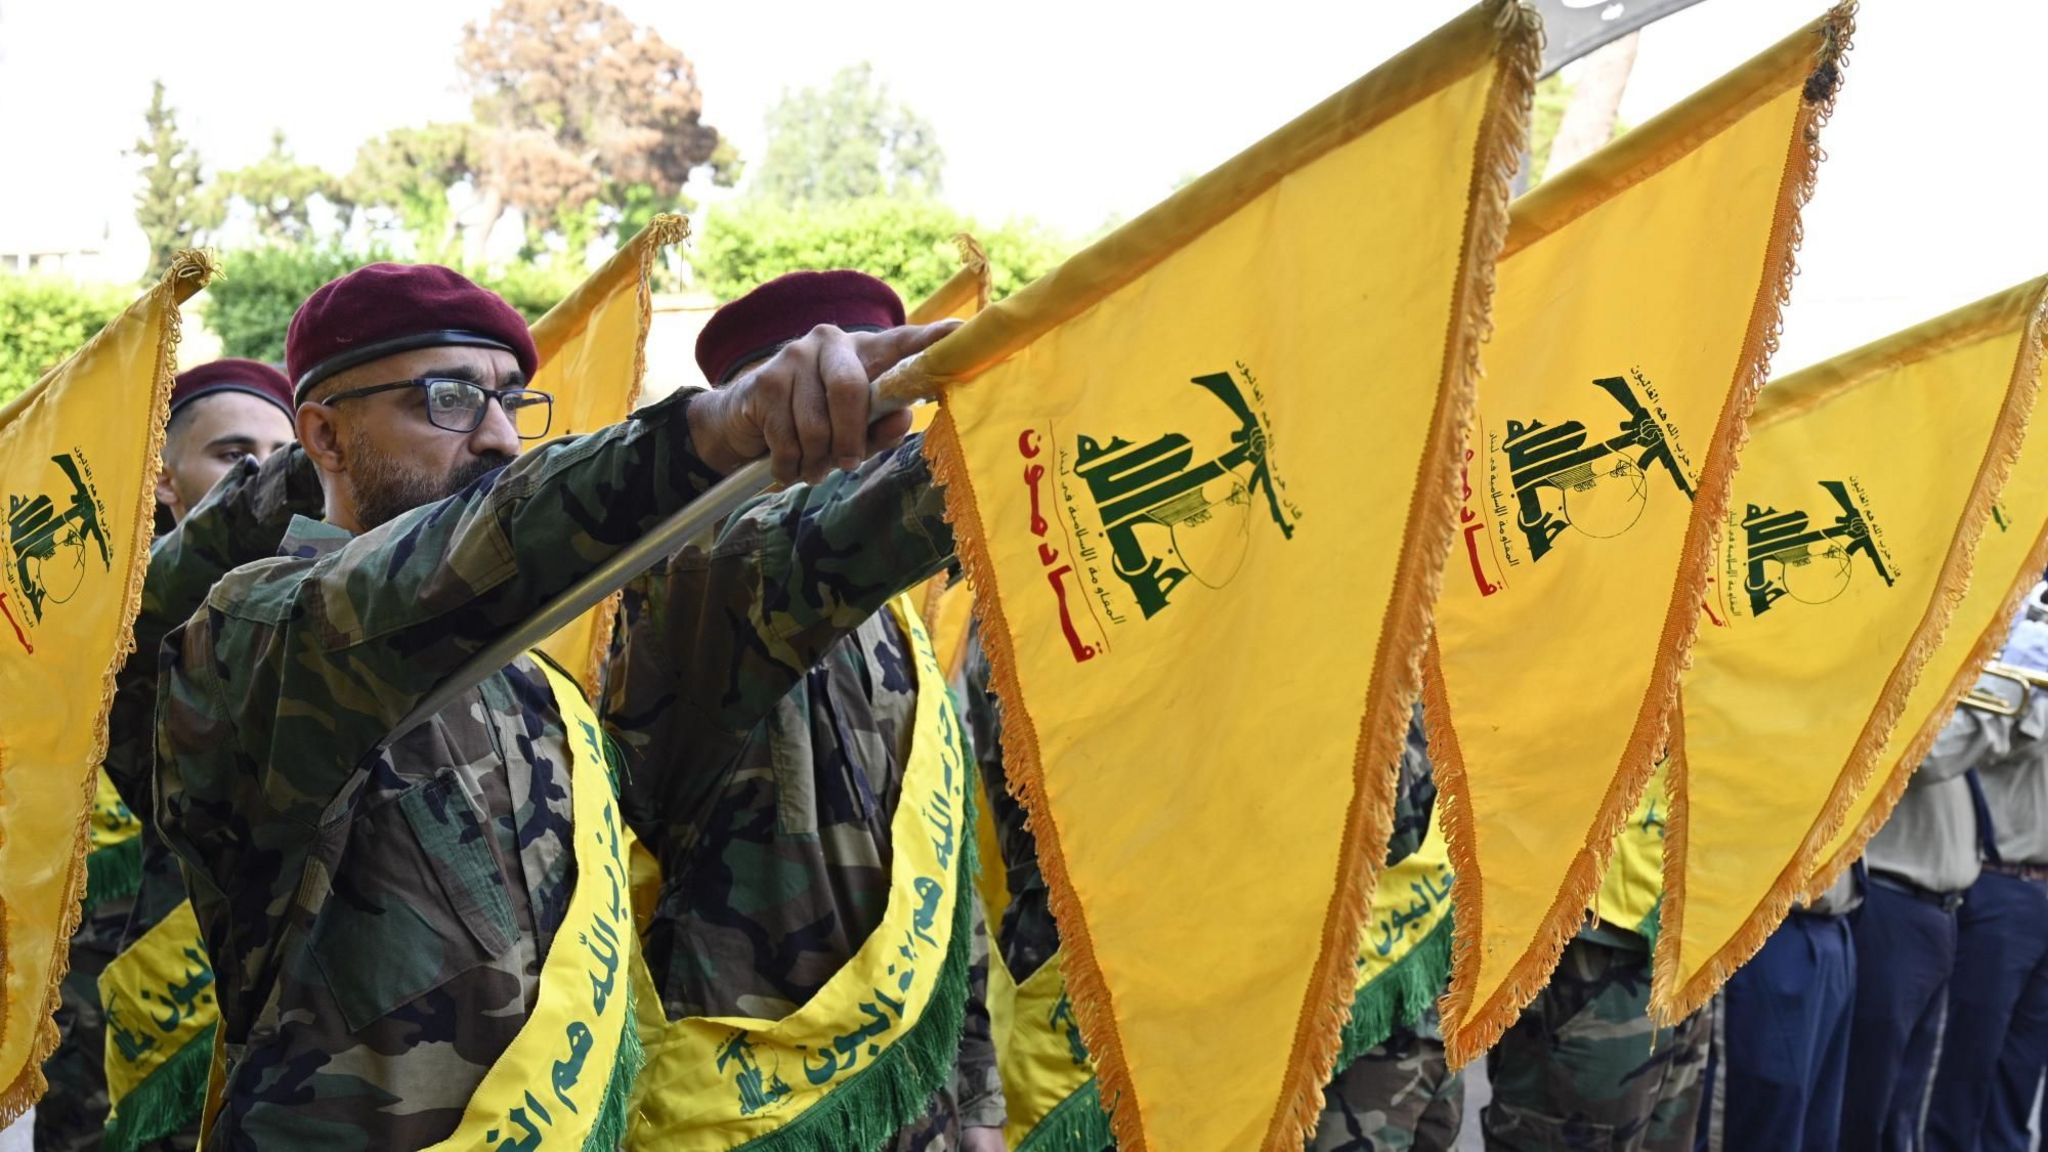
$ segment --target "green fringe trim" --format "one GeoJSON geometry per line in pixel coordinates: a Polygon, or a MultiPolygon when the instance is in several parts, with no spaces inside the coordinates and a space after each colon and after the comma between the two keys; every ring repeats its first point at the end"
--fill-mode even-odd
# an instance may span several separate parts
{"type": "Polygon", "coordinates": [[[1453,933],[1453,914],[1447,911],[1425,938],[1385,972],[1355,994],[1350,1017],[1342,1033],[1342,1042],[1333,1075],[1342,1074],[1359,1055],[1384,1042],[1396,1027],[1411,1027],[1444,992],[1448,974],[1453,933]]]}
{"type": "Polygon", "coordinates": [[[139,890],[142,875],[141,842],[138,836],[90,852],[86,859],[87,885],[83,908],[88,915],[100,902],[134,896],[139,890]]]}
{"type": "Polygon", "coordinates": [[[205,1101],[216,1023],[203,1029],[118,1102],[106,1121],[102,1146],[103,1152],[128,1152],[188,1128],[196,1132],[205,1101]]]}
{"type": "Polygon", "coordinates": [[[613,1152],[623,1146],[627,1134],[630,1101],[634,1085],[645,1062],[645,1053],[636,1023],[635,1006],[636,994],[629,982],[626,1003],[625,1027],[602,1107],[584,1146],[584,1152],[613,1152]]]}
{"type": "MultiPolygon", "coordinates": [[[[882,1148],[905,1127],[925,1115],[932,1096],[952,1082],[963,1027],[973,929],[973,884],[979,865],[973,830],[977,816],[974,789],[970,779],[963,791],[965,799],[956,878],[955,915],[947,951],[932,996],[920,1018],[886,1050],[822,1100],[786,1124],[738,1147],[734,1152],[850,1152],[882,1148]]],[[[962,765],[973,764],[963,754],[962,765]]]]}
{"type": "Polygon", "coordinates": [[[1109,1116],[1100,1098],[1098,1081],[1092,1077],[1052,1108],[1012,1152],[1104,1152],[1116,1146],[1109,1116]]]}

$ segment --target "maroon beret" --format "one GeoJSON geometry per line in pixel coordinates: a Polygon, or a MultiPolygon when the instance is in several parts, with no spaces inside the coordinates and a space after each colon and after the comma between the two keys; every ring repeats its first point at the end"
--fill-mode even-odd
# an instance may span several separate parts
{"type": "Polygon", "coordinates": [[[537,354],[525,319],[497,294],[479,286],[453,270],[441,266],[374,263],[320,287],[301,305],[291,322],[286,339],[287,370],[300,400],[320,381],[370,361],[419,348],[453,346],[496,348],[513,353],[529,379],[537,368],[537,354]]]}
{"type": "Polygon", "coordinates": [[[798,271],[775,278],[719,309],[702,329],[696,343],[695,357],[707,380],[714,385],[725,383],[738,369],[773,352],[783,344],[800,337],[822,323],[846,330],[881,330],[905,324],[905,308],[898,294],[881,280],[858,271],[842,270],[798,271]]]}
{"type": "Polygon", "coordinates": [[[293,391],[287,378],[271,365],[249,359],[223,358],[193,368],[177,376],[171,396],[170,411],[175,413],[186,404],[203,396],[219,392],[232,391],[247,393],[275,404],[289,417],[294,415],[293,391]]]}

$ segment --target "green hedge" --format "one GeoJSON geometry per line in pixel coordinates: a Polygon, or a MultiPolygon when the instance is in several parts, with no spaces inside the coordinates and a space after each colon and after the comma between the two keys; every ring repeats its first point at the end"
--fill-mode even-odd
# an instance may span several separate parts
{"type": "Polygon", "coordinates": [[[731,300],[774,276],[801,269],[854,268],[888,281],[912,306],[942,285],[960,266],[952,237],[963,231],[973,233],[986,250],[991,264],[993,297],[1001,298],[1057,265],[1069,253],[1066,244],[1030,226],[1012,224],[993,229],[978,229],[974,221],[932,200],[871,198],[788,209],[757,202],[725,206],[704,216],[693,259],[704,287],[721,301],[731,300]]]}
{"type": "MultiPolygon", "coordinates": [[[[367,263],[390,258],[386,253],[349,253],[330,248],[291,246],[265,246],[227,252],[221,256],[221,270],[208,288],[204,321],[223,341],[223,354],[280,363],[284,357],[284,340],[291,318],[301,303],[323,284],[367,263]]],[[[499,292],[530,321],[537,319],[569,293],[583,278],[579,270],[518,264],[498,274],[465,271],[472,279],[499,292]]]]}
{"type": "Polygon", "coordinates": [[[134,300],[135,292],[119,287],[81,284],[64,278],[36,275],[0,274],[0,405],[12,400],[49,370],[63,361],[134,300]]]}

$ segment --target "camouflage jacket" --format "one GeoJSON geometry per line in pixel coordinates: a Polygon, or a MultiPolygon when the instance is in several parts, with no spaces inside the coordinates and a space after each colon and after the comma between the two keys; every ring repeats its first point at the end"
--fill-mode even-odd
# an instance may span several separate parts
{"type": "Polygon", "coordinates": [[[184,521],[153,542],[140,613],[134,626],[135,648],[117,675],[117,690],[110,717],[106,771],[126,803],[143,823],[141,885],[118,942],[124,950],[186,899],[184,880],[173,855],[154,830],[152,801],[158,671],[163,638],[198,609],[215,582],[236,567],[275,555],[294,515],[319,516],[324,502],[316,468],[296,444],[274,454],[262,466],[245,459],[229,471],[184,521]]]}
{"type": "Polygon", "coordinates": [[[1001,861],[983,860],[983,868],[1004,867],[1009,900],[1000,925],[994,926],[995,946],[1015,980],[1021,982],[1037,971],[1059,948],[1058,932],[1050,911],[1047,887],[1039,867],[1036,847],[1025,810],[1009,790],[1002,747],[1001,706],[995,691],[993,670],[981,640],[979,621],[972,626],[955,684],[972,752],[979,768],[1001,851],[1001,861]]]}
{"type": "Polygon", "coordinates": [[[1394,814],[1388,847],[1384,863],[1387,868],[1397,864],[1419,849],[1429,832],[1437,795],[1420,702],[1413,709],[1402,749],[1394,801],[1394,814]]]}
{"type": "MultiPolygon", "coordinates": [[[[760,499],[735,514],[706,546],[694,544],[630,586],[606,683],[605,718],[629,765],[626,816],[663,865],[659,901],[647,937],[647,957],[670,1017],[729,1014],[779,1019],[810,999],[855,953],[880,921],[888,893],[893,820],[913,731],[918,687],[908,639],[885,607],[891,597],[937,571],[952,554],[952,537],[916,438],[856,470],[760,499]]],[[[986,1027],[970,1027],[962,1049],[958,1123],[1000,1126],[1003,1106],[986,1027]]],[[[944,1124],[956,1103],[940,1099],[933,1120],[944,1124]]]]}
{"type": "Polygon", "coordinates": [[[385,749],[387,732],[439,680],[551,597],[717,480],[688,447],[687,392],[647,408],[624,424],[536,449],[457,494],[360,536],[304,519],[292,522],[280,557],[237,569],[215,585],[200,611],[167,639],[158,703],[157,827],[182,860],[213,964],[229,1065],[213,1147],[423,1147],[450,1134],[476,1084],[523,1024],[572,883],[566,744],[560,716],[538,670],[524,657],[385,749]]]}

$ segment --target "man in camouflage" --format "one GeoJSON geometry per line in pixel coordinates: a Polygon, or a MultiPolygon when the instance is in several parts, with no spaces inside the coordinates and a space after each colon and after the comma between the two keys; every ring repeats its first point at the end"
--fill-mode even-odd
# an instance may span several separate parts
{"type": "MultiPolygon", "coordinates": [[[[889,597],[941,569],[954,550],[941,499],[915,442],[893,454],[740,510],[705,547],[689,547],[628,588],[623,630],[607,680],[604,715],[629,764],[626,815],[662,864],[662,884],[645,951],[668,1017],[735,1015],[777,1020],[809,1001],[849,961],[879,923],[890,891],[891,831],[914,731],[914,716],[919,686],[908,636],[884,607],[889,597]],[[758,586],[768,591],[752,619],[731,610],[758,586]],[[795,558],[763,545],[792,536],[806,542],[795,558]]],[[[842,269],[782,276],[720,310],[703,332],[696,350],[706,378],[722,389],[816,324],[851,330],[894,328],[904,322],[903,305],[886,283],[842,269]]],[[[1004,1102],[982,999],[986,962],[973,976],[954,1085],[934,1094],[923,1117],[896,1135],[892,1150],[1001,1149],[1004,1102]]]]}
{"type": "MultiPolygon", "coordinates": [[[[141,879],[136,893],[95,903],[87,909],[72,944],[57,1020],[63,1041],[43,1067],[51,1088],[37,1114],[36,1145],[40,1152],[99,1148],[109,1106],[105,1069],[105,1030],[98,977],[118,953],[184,899],[182,879],[162,843],[146,830],[140,835],[141,879]]],[[[260,362],[228,358],[180,373],[172,391],[157,490],[160,514],[174,524],[183,521],[209,489],[229,471],[258,464],[291,443],[290,386],[280,372],[260,362]]],[[[136,649],[125,667],[110,724],[106,770],[127,808],[146,817],[154,712],[156,651],[163,634],[197,607],[196,596],[180,602],[173,619],[152,610],[155,569],[136,628],[136,649]]],[[[196,1133],[166,1140],[157,1148],[191,1147],[196,1133]]]]}
{"type": "MultiPolygon", "coordinates": [[[[476,1086],[526,1020],[573,882],[566,732],[541,671],[524,656],[418,727],[391,741],[390,728],[445,676],[587,572],[747,460],[768,456],[778,480],[812,479],[902,437],[908,418],[885,419],[870,433],[870,378],[941,334],[934,328],[867,334],[812,332],[721,393],[679,393],[612,427],[512,457],[521,438],[546,434],[545,398],[521,387],[537,365],[524,321],[500,299],[441,267],[371,265],[320,289],[295,315],[286,346],[302,444],[321,474],[326,522],[293,521],[276,559],[238,569],[215,586],[199,613],[167,639],[158,707],[157,824],[183,863],[214,968],[225,1043],[224,1101],[209,1138],[213,1147],[425,1147],[450,1135],[476,1086]]],[[[752,569],[809,561],[807,537],[767,529],[739,565],[752,569]]],[[[783,525],[830,524],[846,504],[832,493],[806,489],[783,525]]],[[[731,578],[721,614],[759,620],[761,588],[731,578]]]]}

